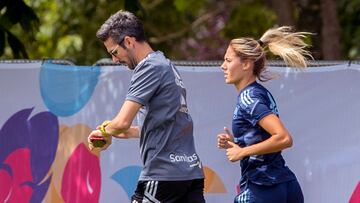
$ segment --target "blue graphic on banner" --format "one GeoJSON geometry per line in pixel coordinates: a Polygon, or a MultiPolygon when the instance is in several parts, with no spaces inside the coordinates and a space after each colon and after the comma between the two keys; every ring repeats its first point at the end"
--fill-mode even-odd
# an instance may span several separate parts
{"type": "Polygon", "coordinates": [[[70,116],[78,112],[89,100],[98,82],[98,78],[100,74],[100,67],[94,66],[76,66],[60,65],[48,63],[44,63],[41,68],[40,75],[40,89],[42,98],[47,108],[56,115],[62,117],[70,116]]]}
{"type": "Polygon", "coordinates": [[[121,185],[127,194],[129,198],[130,199],[136,188],[137,182],[142,168],[139,166],[129,166],[119,170],[111,176],[111,178],[121,185]]]}

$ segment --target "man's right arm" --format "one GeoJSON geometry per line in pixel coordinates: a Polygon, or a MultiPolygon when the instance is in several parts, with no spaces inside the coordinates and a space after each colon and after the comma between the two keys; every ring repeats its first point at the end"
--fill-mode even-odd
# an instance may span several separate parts
{"type": "Polygon", "coordinates": [[[140,127],[138,126],[130,126],[130,127],[126,132],[118,134],[119,135],[113,135],[114,137],[123,139],[134,138],[139,138],[140,136],[140,127]]]}
{"type": "Polygon", "coordinates": [[[132,124],[134,118],[138,112],[142,105],[136,102],[128,100],[126,100],[120,110],[116,117],[112,119],[108,125],[105,128],[106,133],[114,136],[115,137],[122,138],[139,137],[139,128],[136,128],[130,125],[132,124]],[[128,135],[130,136],[125,136],[128,135]]]}

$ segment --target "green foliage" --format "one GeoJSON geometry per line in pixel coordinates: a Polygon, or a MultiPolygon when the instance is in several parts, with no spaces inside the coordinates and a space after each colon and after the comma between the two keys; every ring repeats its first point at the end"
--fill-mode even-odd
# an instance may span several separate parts
{"type": "Polygon", "coordinates": [[[180,59],[185,56],[180,49],[179,51],[179,46],[182,42],[180,41],[190,36],[195,29],[193,24],[206,8],[207,5],[212,2],[208,0],[176,0],[172,1],[168,0],[158,1],[155,7],[152,1],[142,1],[142,5],[146,10],[146,18],[143,19],[145,30],[150,43],[152,44],[153,48],[161,50],[165,52],[168,57],[180,59]]]}
{"type": "Polygon", "coordinates": [[[339,0],[339,12],[340,22],[342,29],[342,39],[343,51],[347,58],[352,59],[359,59],[360,57],[360,15],[359,16],[360,10],[360,0],[339,0]]]}
{"type": "Polygon", "coordinates": [[[25,32],[19,29],[13,30],[18,36],[23,35],[27,42],[25,47],[29,52],[29,57],[33,59],[54,58],[68,59],[73,61],[77,64],[94,64],[97,60],[109,56],[104,50],[103,44],[96,38],[95,34],[97,30],[108,17],[120,9],[124,9],[124,1],[120,1],[100,0],[96,1],[80,0],[75,1],[69,0],[55,0],[51,1],[45,0],[25,0],[34,10],[39,16],[41,26],[35,36],[35,40],[30,40],[25,32]]]}
{"type": "MultiPolygon", "coordinates": [[[[277,16],[270,6],[269,1],[263,0],[228,0],[224,1],[210,0],[124,0],[117,1],[109,0],[0,0],[0,57],[5,58],[19,58],[28,57],[32,59],[53,58],[69,59],[78,64],[92,64],[103,57],[110,58],[101,41],[97,40],[95,34],[98,29],[110,15],[121,9],[131,11],[141,18],[144,24],[146,34],[150,43],[155,50],[162,50],[169,58],[181,60],[221,60],[230,40],[237,37],[248,37],[259,38],[268,29],[276,25],[277,16]]],[[[355,58],[360,56],[360,28],[356,25],[360,25],[360,0],[339,0],[339,13],[342,30],[343,53],[349,58],[355,58]]],[[[321,29],[320,0],[307,4],[301,4],[299,0],[294,11],[299,30],[314,32],[321,29]]],[[[308,39],[314,46],[314,52],[321,53],[321,35],[316,35],[308,39]]]]}
{"type": "Polygon", "coordinates": [[[20,26],[19,29],[26,33],[29,39],[33,39],[33,33],[38,27],[39,20],[34,11],[21,0],[1,0],[0,3],[0,56],[4,54],[6,49],[6,44],[8,44],[10,48],[12,53],[11,54],[9,49],[7,56],[15,58],[28,58],[28,55],[23,44],[17,36],[12,32],[12,28],[18,25],[20,26]]]}
{"type": "Polygon", "coordinates": [[[206,3],[206,1],[202,0],[174,0],[174,5],[177,11],[185,13],[189,13],[192,15],[197,15],[200,9],[204,7],[206,3]]]}
{"type": "Polygon", "coordinates": [[[265,5],[263,1],[256,0],[258,1],[246,1],[243,3],[239,3],[232,11],[229,20],[226,25],[222,33],[225,37],[230,39],[239,37],[243,37],[248,36],[246,37],[260,38],[263,33],[268,29],[272,27],[276,24],[276,14],[265,5]]]}

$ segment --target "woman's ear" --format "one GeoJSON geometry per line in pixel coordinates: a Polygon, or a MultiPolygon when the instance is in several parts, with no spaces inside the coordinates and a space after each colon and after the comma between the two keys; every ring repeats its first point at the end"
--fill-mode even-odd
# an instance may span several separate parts
{"type": "Polygon", "coordinates": [[[249,59],[246,59],[242,61],[242,69],[245,70],[250,70],[253,66],[253,61],[249,59]]]}

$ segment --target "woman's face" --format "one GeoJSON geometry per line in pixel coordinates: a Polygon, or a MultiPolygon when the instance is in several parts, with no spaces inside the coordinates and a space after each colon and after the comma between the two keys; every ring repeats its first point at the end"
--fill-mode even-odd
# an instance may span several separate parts
{"type": "Polygon", "coordinates": [[[230,84],[235,84],[235,85],[239,83],[243,77],[244,76],[244,72],[242,68],[243,65],[239,56],[237,56],[235,52],[231,46],[230,45],[227,49],[227,50],[224,57],[224,61],[222,65],[221,66],[222,71],[223,69],[225,79],[225,83],[230,84]]]}

